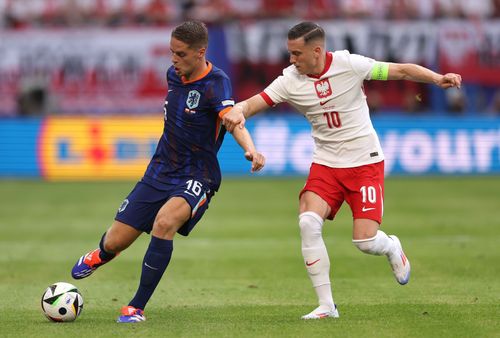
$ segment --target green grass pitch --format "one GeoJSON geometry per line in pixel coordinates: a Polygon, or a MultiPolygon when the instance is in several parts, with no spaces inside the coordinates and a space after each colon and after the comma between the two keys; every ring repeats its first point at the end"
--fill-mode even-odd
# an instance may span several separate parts
{"type": "Polygon", "coordinates": [[[412,278],[407,286],[397,285],[385,258],[364,255],[351,244],[351,214],[345,204],[335,221],[325,223],[324,236],[331,258],[334,295],[342,317],[334,320],[300,321],[299,317],[316,307],[316,299],[302,263],[297,218],[297,195],[305,179],[226,179],[205,216],[188,238],[177,237],[172,261],[146,310],[147,322],[134,325],[115,324],[119,309],[133,296],[139,279],[140,265],[150,237],[144,235],[114,261],[85,280],[73,281],[69,272],[76,259],[83,253],[96,247],[101,235],[110,224],[118,206],[135,182],[103,183],[50,183],[35,181],[0,181],[0,336],[5,337],[151,337],[158,336],[183,337],[500,337],[500,177],[447,178],[388,178],[386,184],[384,231],[399,235],[412,265],[412,278]],[[73,323],[51,323],[41,314],[40,297],[47,286],[56,281],[73,282],[82,292],[85,302],[82,315],[73,323]]]}

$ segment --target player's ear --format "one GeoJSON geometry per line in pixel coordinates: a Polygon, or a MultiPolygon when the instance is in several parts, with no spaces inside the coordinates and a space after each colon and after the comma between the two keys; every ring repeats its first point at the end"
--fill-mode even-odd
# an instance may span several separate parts
{"type": "Polygon", "coordinates": [[[204,57],[206,54],[206,47],[203,47],[198,50],[198,55],[200,59],[204,57]]]}
{"type": "Polygon", "coordinates": [[[321,46],[317,45],[313,48],[313,50],[315,57],[318,57],[323,54],[323,48],[322,50],[321,46]]]}

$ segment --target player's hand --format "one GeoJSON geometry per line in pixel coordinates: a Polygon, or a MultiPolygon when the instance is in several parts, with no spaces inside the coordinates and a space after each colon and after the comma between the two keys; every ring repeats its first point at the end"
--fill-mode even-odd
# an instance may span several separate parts
{"type": "Polygon", "coordinates": [[[231,134],[236,126],[237,126],[241,129],[243,129],[245,125],[245,118],[243,114],[242,106],[238,105],[236,105],[228,112],[223,116],[222,120],[223,124],[227,130],[228,130],[231,134]]]}
{"type": "Polygon", "coordinates": [[[447,73],[442,76],[439,80],[437,84],[439,86],[442,88],[446,89],[451,87],[455,87],[460,88],[461,86],[462,79],[461,75],[453,73],[447,73]]]}
{"type": "Polygon", "coordinates": [[[265,157],[260,153],[256,151],[254,152],[245,152],[244,156],[247,160],[252,162],[251,173],[259,171],[264,167],[265,163],[265,157]]]}

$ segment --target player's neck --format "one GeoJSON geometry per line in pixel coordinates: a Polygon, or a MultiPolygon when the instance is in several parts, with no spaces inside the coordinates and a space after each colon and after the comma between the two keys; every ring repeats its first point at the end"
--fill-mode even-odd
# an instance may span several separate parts
{"type": "Polygon", "coordinates": [[[327,72],[331,65],[333,58],[332,54],[327,52],[323,53],[318,60],[318,64],[314,67],[314,69],[312,73],[306,74],[310,77],[315,78],[317,79],[321,77],[327,72]]]}
{"type": "Polygon", "coordinates": [[[185,76],[184,75],[184,80],[187,81],[191,81],[195,79],[199,78],[207,71],[208,65],[206,59],[203,59],[203,61],[202,59],[197,67],[196,66],[192,73],[185,76]]]}
{"type": "Polygon", "coordinates": [[[318,63],[311,74],[311,75],[316,76],[318,76],[323,73],[326,63],[326,53],[323,53],[320,57],[318,61],[319,61],[318,63]]]}

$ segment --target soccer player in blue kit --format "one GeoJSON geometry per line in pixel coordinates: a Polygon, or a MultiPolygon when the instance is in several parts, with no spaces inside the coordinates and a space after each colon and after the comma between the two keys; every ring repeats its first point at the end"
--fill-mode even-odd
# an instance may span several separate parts
{"type": "MultiPolygon", "coordinates": [[[[102,237],[98,248],[82,256],[73,267],[72,275],[76,280],[87,277],[133,243],[144,232],[151,233],[151,241],[144,257],[139,287],[133,299],[123,308],[117,322],[128,323],[145,321],[144,308],[152,295],[170,261],[173,249],[173,238],[176,233],[187,236],[205,212],[211,199],[220,186],[221,176],[217,155],[226,130],[221,123],[221,118],[234,104],[230,81],[226,74],[206,60],[206,49],[208,45],[208,30],[202,22],[189,21],[181,24],[173,30],[170,43],[173,65],[167,70],[168,92],[165,103],[164,130],[157,147],[144,175],[119,208],[114,222],[102,237]]],[[[258,153],[247,130],[236,128],[232,135],[245,152],[244,157],[252,162],[251,172],[259,171],[264,165],[265,160],[262,154],[258,153]]]]}

